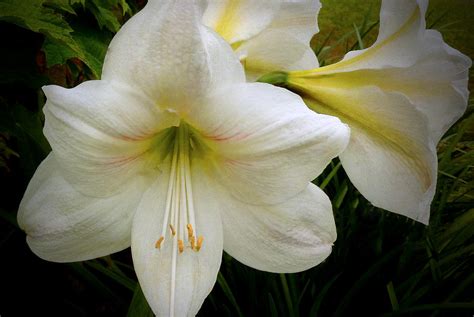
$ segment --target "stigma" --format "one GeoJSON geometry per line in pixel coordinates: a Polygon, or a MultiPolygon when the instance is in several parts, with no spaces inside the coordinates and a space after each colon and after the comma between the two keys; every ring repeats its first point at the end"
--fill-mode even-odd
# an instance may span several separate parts
{"type": "Polygon", "coordinates": [[[203,242],[203,237],[197,235],[193,197],[191,174],[191,139],[188,125],[180,122],[180,126],[176,130],[173,148],[171,155],[171,162],[163,223],[160,237],[155,241],[155,248],[159,250],[168,238],[170,241],[177,240],[172,243],[173,247],[172,254],[180,254],[188,250],[197,252],[201,250],[203,242]]]}

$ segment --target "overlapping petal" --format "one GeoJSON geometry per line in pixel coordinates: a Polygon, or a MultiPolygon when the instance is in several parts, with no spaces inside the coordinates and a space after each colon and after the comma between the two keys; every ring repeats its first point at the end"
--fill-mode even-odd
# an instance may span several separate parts
{"type": "Polygon", "coordinates": [[[156,135],[162,130],[177,123],[177,117],[172,113],[160,110],[147,96],[135,91],[124,85],[105,81],[88,81],[72,89],[67,89],[57,86],[48,86],[43,89],[48,99],[44,110],[46,118],[44,132],[57,158],[58,166],[62,168],[63,175],[75,188],[88,195],[101,197],[115,194],[123,189],[123,185],[128,183],[132,178],[140,177],[144,168],[149,167],[154,158],[150,152],[156,135]]]}
{"type": "Polygon", "coordinates": [[[355,89],[340,88],[325,89],[323,93],[319,94],[317,100],[311,98],[306,101],[309,106],[318,111],[332,113],[338,116],[351,127],[351,140],[348,147],[340,156],[344,169],[353,183],[374,205],[406,216],[424,223],[428,223],[429,215],[429,207],[435,191],[437,165],[436,150],[430,138],[426,119],[422,113],[418,112],[404,95],[384,92],[377,87],[359,87],[355,89]]]}
{"type": "Polygon", "coordinates": [[[307,43],[301,41],[289,33],[277,30],[266,30],[254,38],[244,43],[237,48],[236,52],[245,67],[246,75],[248,81],[254,81],[263,75],[275,71],[284,71],[312,69],[319,66],[316,55],[307,43]]]}
{"type": "Polygon", "coordinates": [[[224,250],[237,260],[256,269],[272,272],[299,272],[310,268],[320,263],[327,258],[331,251],[333,243],[336,239],[336,229],[330,200],[317,186],[310,184],[304,191],[291,199],[280,204],[272,205],[253,205],[245,204],[228,194],[224,193],[218,196],[221,204],[226,207],[221,209],[224,232],[224,250]]]}
{"type": "Polygon", "coordinates": [[[349,137],[349,128],[334,117],[319,115],[309,110],[298,96],[286,90],[265,84],[251,83],[232,86],[213,95],[185,120],[195,127],[204,138],[206,145],[215,153],[216,171],[221,180],[235,196],[246,202],[263,203],[274,203],[283,201],[304,190],[309,182],[322,172],[332,158],[340,154],[346,147],[349,137]]]}
{"type": "Polygon", "coordinates": [[[279,13],[282,0],[269,1],[253,0],[208,0],[208,6],[204,14],[203,19],[204,24],[212,28],[231,44],[247,40],[256,35],[269,26],[272,22],[275,16],[279,13]]]}
{"type": "Polygon", "coordinates": [[[211,0],[204,15],[204,23],[212,28],[231,44],[235,49],[246,70],[247,80],[252,81],[269,72],[280,70],[312,69],[318,66],[317,58],[309,45],[312,36],[318,32],[317,17],[321,5],[319,1],[308,0],[288,1],[266,1],[262,0],[252,1],[217,1],[211,0]]]}
{"type": "Polygon", "coordinates": [[[434,30],[426,30],[426,24],[424,18],[428,1],[420,0],[391,1],[387,0],[382,2],[380,21],[380,31],[377,41],[369,48],[348,53],[342,62],[319,69],[318,76],[354,87],[376,85],[386,91],[400,92],[407,96],[416,108],[427,116],[431,136],[436,144],[450,126],[458,119],[466,109],[468,94],[467,86],[468,70],[471,65],[470,59],[456,50],[450,47],[444,42],[440,33],[434,30]]]}
{"type": "Polygon", "coordinates": [[[201,24],[202,12],[196,8],[195,2],[168,0],[159,1],[155,0],[149,2],[145,8],[129,20],[120,30],[111,42],[104,64],[102,78],[106,80],[121,81],[144,92],[153,98],[159,107],[179,111],[197,98],[205,95],[216,87],[234,82],[244,81],[244,76],[242,68],[228,44],[213,32],[201,24]]]}
{"type": "Polygon", "coordinates": [[[283,0],[281,7],[277,14],[272,21],[268,29],[271,30],[278,30],[290,34],[303,43],[308,45],[312,37],[319,32],[319,28],[317,22],[318,15],[321,8],[321,4],[319,0],[283,0]]]}
{"type": "Polygon", "coordinates": [[[101,199],[85,196],[74,189],[62,176],[57,167],[57,161],[54,154],[50,154],[38,168],[25,193],[18,212],[18,222],[21,228],[26,231],[28,245],[38,256],[49,261],[62,262],[82,261],[110,254],[124,249],[130,246],[131,225],[136,206],[141,198],[143,187],[138,183],[130,183],[125,192],[119,195],[101,199]]]}
{"type": "Polygon", "coordinates": [[[446,131],[465,111],[467,103],[467,71],[471,64],[468,58],[445,44],[438,32],[425,29],[424,16],[428,1],[420,0],[390,1],[385,0],[382,5],[379,37],[374,45],[364,50],[349,52],[341,62],[310,71],[294,72],[289,75],[290,87],[302,94],[308,105],[316,111],[337,116],[352,128],[351,141],[347,149],[341,156],[342,163],[351,180],[366,198],[377,206],[404,215],[427,224],[429,217],[429,207],[435,191],[437,163],[435,145],[446,131]]]}
{"type": "Polygon", "coordinates": [[[197,252],[186,247],[183,253],[178,254],[177,248],[173,249],[173,243],[176,243],[176,238],[172,239],[168,233],[160,249],[155,249],[155,243],[160,236],[164,218],[169,172],[165,168],[163,173],[144,195],[133,221],[132,236],[132,252],[135,270],[144,294],[155,314],[159,316],[172,316],[172,310],[175,316],[191,316],[195,315],[210,292],[216,280],[221,261],[223,246],[223,236],[220,212],[224,206],[219,205],[215,198],[215,193],[212,184],[200,168],[194,168],[193,173],[194,206],[196,210],[196,231],[205,238],[201,250],[197,252]],[[170,298],[174,292],[174,301],[170,298]]]}

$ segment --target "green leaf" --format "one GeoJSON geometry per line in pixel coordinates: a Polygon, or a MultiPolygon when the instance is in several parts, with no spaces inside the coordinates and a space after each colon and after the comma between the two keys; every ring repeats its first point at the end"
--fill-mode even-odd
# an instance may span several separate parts
{"type": "Polygon", "coordinates": [[[153,317],[154,315],[145,298],[141,289],[140,285],[137,283],[131,303],[128,310],[127,317],[153,317]]]}
{"type": "Polygon", "coordinates": [[[61,15],[56,13],[53,9],[43,6],[45,0],[18,1],[14,0],[0,0],[0,20],[6,21],[28,29],[32,31],[44,34],[56,40],[64,42],[65,44],[69,43],[71,39],[70,36],[72,29],[67,22],[63,20],[61,15]]]}
{"type": "Polygon", "coordinates": [[[218,274],[217,281],[226,296],[231,303],[234,307],[236,311],[238,316],[243,316],[243,315],[237,302],[233,294],[231,289],[228,284],[225,278],[220,271],[218,274]]]}
{"type": "Polygon", "coordinates": [[[97,21],[101,29],[105,27],[105,28],[114,33],[118,31],[121,26],[123,22],[123,17],[127,14],[132,15],[132,11],[131,9],[125,0],[91,0],[86,3],[86,8],[93,14],[97,21]],[[121,10],[117,10],[120,8],[121,6],[121,10]]]}
{"type": "Polygon", "coordinates": [[[108,45],[112,38],[112,34],[106,31],[100,32],[92,28],[80,25],[73,25],[74,31],[71,35],[78,49],[75,50],[61,44],[47,39],[43,45],[43,49],[46,55],[47,61],[49,66],[60,64],[65,64],[69,59],[77,57],[83,61],[90,69],[96,78],[100,78],[103,63],[108,45]]]}
{"type": "Polygon", "coordinates": [[[72,5],[71,1],[67,0],[48,0],[45,2],[45,6],[51,7],[65,12],[67,13],[74,14],[75,16],[76,13],[72,5]]]}
{"type": "MultiPolygon", "coordinates": [[[[109,41],[101,42],[105,39],[101,36],[93,35],[89,32],[76,31],[73,37],[72,31],[74,31],[68,23],[63,19],[61,14],[56,13],[54,9],[44,6],[46,0],[35,0],[18,2],[13,0],[0,0],[0,20],[6,21],[35,32],[41,33],[46,36],[45,49],[47,56],[47,61],[49,66],[64,63],[68,58],[76,57],[82,60],[91,70],[96,77],[100,77],[102,61],[105,54],[106,46],[109,41]]],[[[75,0],[73,3],[82,3],[75,0]]]]}

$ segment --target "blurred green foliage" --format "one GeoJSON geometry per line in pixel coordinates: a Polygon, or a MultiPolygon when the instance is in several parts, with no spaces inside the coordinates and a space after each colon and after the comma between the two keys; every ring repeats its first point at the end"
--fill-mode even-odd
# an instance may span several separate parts
{"type": "MultiPolygon", "coordinates": [[[[471,98],[469,109],[461,120],[445,136],[439,146],[439,169],[438,190],[432,206],[431,222],[428,227],[371,206],[350,183],[339,162],[335,160],[315,182],[332,197],[338,232],[338,238],[331,256],[319,266],[299,274],[272,274],[254,270],[225,255],[216,285],[203,306],[200,315],[239,316],[423,316],[472,316],[474,312],[474,150],[474,103],[471,98]]],[[[110,40],[121,25],[144,5],[144,0],[0,0],[0,28],[4,47],[0,52],[0,169],[2,189],[0,193],[0,277],[3,294],[0,298],[0,316],[46,315],[51,316],[153,316],[136,281],[129,250],[99,259],[79,263],[55,264],[38,259],[27,247],[24,234],[16,225],[16,212],[23,193],[37,166],[51,149],[42,133],[43,117],[41,109],[46,100],[40,88],[48,83],[72,87],[85,80],[100,78],[101,66],[110,40]]],[[[377,36],[379,0],[326,0],[320,16],[320,31],[311,44],[323,65],[340,60],[346,51],[369,46],[377,36]]],[[[449,44],[474,57],[474,2],[460,0],[446,1],[434,0],[429,10],[428,25],[441,31],[449,44]]]]}

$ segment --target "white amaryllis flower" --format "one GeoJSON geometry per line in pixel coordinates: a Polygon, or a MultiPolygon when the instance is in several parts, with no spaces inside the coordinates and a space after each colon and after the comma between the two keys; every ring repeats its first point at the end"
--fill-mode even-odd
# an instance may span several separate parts
{"type": "Polygon", "coordinates": [[[384,0],[381,7],[379,36],[376,42],[369,48],[348,53],[341,62],[309,71],[290,72],[283,81],[286,86],[300,94],[310,108],[320,113],[335,115],[351,127],[351,140],[349,146],[340,156],[342,164],[350,179],[363,195],[376,206],[401,214],[426,224],[429,220],[430,205],[435,192],[437,172],[436,144],[452,124],[460,118],[467,106],[468,92],[467,88],[468,72],[471,62],[469,58],[447,45],[438,31],[427,30],[424,17],[428,4],[428,0],[384,0]]]}
{"type": "Polygon", "coordinates": [[[20,206],[18,222],[27,233],[27,241],[32,250],[42,258],[58,262],[81,261],[113,253],[131,246],[135,270],[144,293],[156,315],[182,316],[195,314],[215,283],[223,249],[240,261],[255,268],[273,272],[292,272],[304,270],[318,264],[329,255],[336,233],[330,202],[322,191],[310,183],[330,161],[346,147],[349,140],[348,127],[333,117],[316,114],[307,108],[300,97],[286,90],[261,83],[245,83],[244,70],[229,45],[212,31],[201,24],[202,17],[191,1],[151,1],[146,7],[123,26],[110,45],[104,65],[102,80],[86,82],[72,89],[50,86],[43,88],[47,97],[44,132],[54,150],[39,167],[30,183],[20,206]]]}
{"type": "Polygon", "coordinates": [[[207,7],[204,13],[203,22],[222,36],[233,48],[244,66],[248,80],[253,81],[268,72],[280,70],[286,71],[312,69],[318,67],[318,60],[309,45],[312,36],[319,31],[317,23],[317,16],[321,6],[319,0],[207,0],[207,7]]]}

